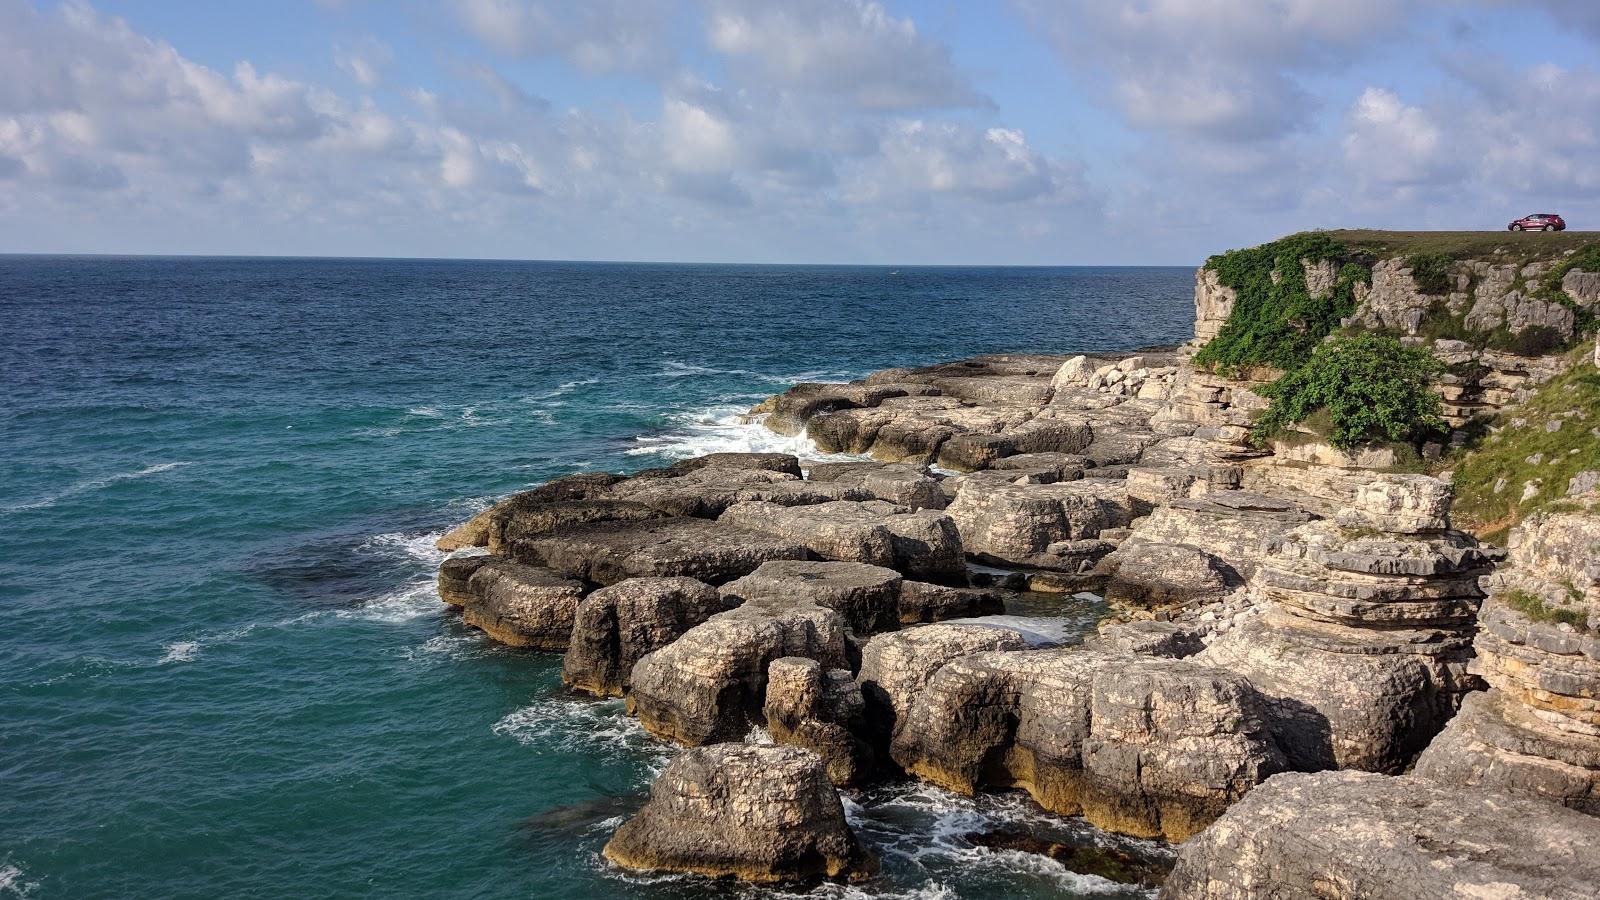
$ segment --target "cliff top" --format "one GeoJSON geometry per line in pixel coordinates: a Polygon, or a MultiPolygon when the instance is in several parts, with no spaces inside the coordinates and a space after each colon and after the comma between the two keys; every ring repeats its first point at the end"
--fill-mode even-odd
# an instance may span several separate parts
{"type": "Polygon", "coordinates": [[[1393,231],[1362,229],[1338,229],[1319,232],[1352,249],[1368,251],[1382,258],[1420,254],[1440,254],[1456,259],[1477,259],[1492,260],[1502,256],[1505,261],[1522,263],[1557,258],[1600,241],[1600,231],[1568,231],[1553,233],[1497,231],[1393,231]]]}

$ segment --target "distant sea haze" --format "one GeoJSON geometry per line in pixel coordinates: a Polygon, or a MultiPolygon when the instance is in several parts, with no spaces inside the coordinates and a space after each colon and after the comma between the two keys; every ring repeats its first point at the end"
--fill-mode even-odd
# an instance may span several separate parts
{"type": "MultiPolygon", "coordinates": [[[[1060,352],[1179,343],[1191,334],[1192,268],[893,268],[264,259],[0,257],[0,530],[5,533],[0,611],[0,897],[256,896],[765,897],[781,892],[618,875],[596,852],[669,755],[613,703],[578,699],[560,688],[559,657],[503,650],[444,614],[433,587],[436,535],[497,497],[574,470],[633,470],[704,452],[755,449],[813,453],[804,438],[783,438],[738,419],[751,404],[800,380],[845,380],[878,369],[994,352],[1060,352]]],[[[955,898],[1138,895],[1035,855],[973,847],[962,835],[1027,819],[1032,829],[1085,827],[1040,816],[1016,796],[964,800],[924,785],[900,785],[854,800],[849,812],[884,859],[885,876],[849,896],[955,898]]]]}

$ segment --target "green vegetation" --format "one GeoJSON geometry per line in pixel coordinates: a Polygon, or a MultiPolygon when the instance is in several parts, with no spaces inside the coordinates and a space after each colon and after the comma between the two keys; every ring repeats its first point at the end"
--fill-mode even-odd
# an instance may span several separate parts
{"type": "Polygon", "coordinates": [[[1370,281],[1370,269],[1347,262],[1338,272],[1331,296],[1317,300],[1310,296],[1303,262],[1344,261],[1348,251],[1340,244],[1321,233],[1301,233],[1257,247],[1233,251],[1209,258],[1206,268],[1216,271],[1222,284],[1235,290],[1238,296],[1230,316],[1216,337],[1196,354],[1195,364],[1235,377],[1258,367],[1290,370],[1305,362],[1319,342],[1339,325],[1341,319],[1355,311],[1354,285],[1370,281]]]}
{"type": "Polygon", "coordinates": [[[1337,337],[1316,347],[1307,362],[1261,390],[1272,402],[1256,424],[1252,435],[1259,441],[1325,410],[1328,418],[1327,437],[1332,446],[1344,449],[1373,440],[1417,442],[1444,429],[1439,397],[1428,388],[1432,379],[1442,371],[1442,365],[1425,349],[1405,347],[1392,337],[1370,333],[1337,337]]]}
{"type": "Polygon", "coordinates": [[[1440,253],[1417,253],[1407,257],[1407,265],[1412,271],[1412,279],[1421,293],[1436,296],[1449,293],[1454,284],[1454,280],[1449,271],[1452,260],[1448,255],[1440,253]]]}
{"type": "Polygon", "coordinates": [[[1587,272],[1600,272],[1600,241],[1586,247],[1566,258],[1551,268],[1530,291],[1532,296],[1562,304],[1573,311],[1577,335],[1593,334],[1598,324],[1595,313],[1578,305],[1562,288],[1562,282],[1568,272],[1575,269],[1587,272]]]}
{"type": "MultiPolygon", "coordinates": [[[[1452,515],[1458,526],[1489,540],[1501,540],[1511,527],[1536,510],[1562,508],[1570,479],[1582,471],[1600,469],[1600,374],[1591,363],[1574,360],[1573,368],[1538,388],[1529,399],[1494,419],[1490,432],[1442,461],[1439,468],[1452,471],[1456,494],[1452,515]],[[1524,499],[1525,484],[1533,487],[1524,499]]],[[[1587,355],[1587,348],[1574,353],[1587,355]]]]}
{"type": "Polygon", "coordinates": [[[1514,589],[1500,596],[1501,600],[1508,606],[1536,622],[1566,624],[1586,633],[1590,630],[1586,613],[1561,607],[1553,607],[1547,604],[1540,598],[1522,590],[1514,589]]]}

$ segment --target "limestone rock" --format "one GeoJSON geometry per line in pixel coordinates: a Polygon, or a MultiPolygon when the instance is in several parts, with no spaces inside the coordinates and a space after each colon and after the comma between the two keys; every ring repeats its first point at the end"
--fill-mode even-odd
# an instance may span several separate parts
{"type": "Polygon", "coordinates": [[[633,522],[666,518],[666,514],[655,508],[636,502],[598,499],[533,502],[515,497],[511,502],[496,507],[487,527],[487,546],[490,553],[516,557],[518,541],[581,525],[609,522],[633,522]]]}
{"type": "Polygon", "coordinates": [[[482,630],[497,641],[513,646],[563,652],[567,648],[578,606],[583,594],[583,585],[544,568],[522,564],[496,556],[473,556],[447,561],[440,572],[440,593],[445,602],[460,608],[465,622],[482,630]]]}
{"type": "Polygon", "coordinates": [[[902,576],[890,569],[859,563],[835,561],[771,561],[763,564],[750,574],[727,584],[722,589],[723,596],[735,604],[752,602],[812,604],[838,613],[849,628],[860,636],[898,628],[902,576]]]}
{"type": "Polygon", "coordinates": [[[714,519],[730,506],[740,501],[748,491],[769,488],[781,483],[798,481],[797,476],[767,470],[712,467],[692,470],[675,476],[633,478],[615,485],[606,493],[609,499],[628,500],[657,509],[672,516],[714,519]]]}
{"type": "Polygon", "coordinates": [[[873,750],[859,735],[867,731],[864,723],[865,709],[861,691],[849,669],[824,670],[816,660],[786,657],[773,661],[769,668],[764,713],[768,732],[776,743],[804,748],[815,753],[823,760],[830,780],[836,785],[845,786],[861,783],[870,775],[875,765],[873,750]]]}
{"type": "Polygon", "coordinates": [[[913,702],[936,672],[952,660],[983,651],[1020,651],[1028,648],[1025,640],[1014,631],[977,625],[945,623],[874,636],[864,645],[858,679],[867,705],[869,722],[882,746],[887,747],[889,740],[913,702]]]}
{"type": "Polygon", "coordinates": [[[807,474],[809,481],[858,487],[875,498],[915,509],[943,509],[948,503],[938,480],[919,467],[900,463],[849,462],[812,464],[807,474]]]}
{"type": "Polygon", "coordinates": [[[1344,772],[1278,775],[1255,789],[1203,833],[1180,849],[1177,865],[1165,883],[1162,896],[1174,900],[1268,900],[1295,897],[1316,897],[1334,900],[1408,900],[1477,897],[1577,900],[1592,897],[1600,878],[1600,861],[1591,850],[1600,843],[1600,821],[1547,804],[1496,792],[1441,786],[1422,778],[1344,772]]]}
{"type": "Polygon", "coordinates": [[[578,605],[570,643],[563,661],[563,681],[571,687],[599,696],[621,696],[629,686],[632,667],[643,656],[672,642],[693,627],[730,607],[714,588],[691,578],[633,578],[593,592],[578,605]]]}
{"type": "Polygon", "coordinates": [[[555,479],[529,491],[519,493],[478,513],[467,522],[445,534],[435,544],[440,551],[450,552],[470,546],[487,546],[490,523],[499,515],[518,506],[564,501],[589,499],[602,493],[612,485],[623,480],[623,476],[606,473],[580,473],[555,479]]]}
{"type": "Polygon", "coordinates": [[[1196,631],[1172,621],[1139,620],[1113,623],[1101,626],[1098,633],[1085,641],[1085,647],[1090,649],[1169,658],[1185,658],[1199,652],[1204,648],[1196,631]]]}
{"type": "Polygon", "coordinates": [[[677,461],[666,470],[673,475],[680,475],[706,468],[723,468],[768,471],[786,474],[796,478],[801,477],[802,473],[798,458],[791,454],[782,453],[735,452],[719,452],[677,461]]]}
{"type": "Polygon", "coordinates": [[[1240,583],[1229,567],[1215,556],[1195,546],[1138,542],[1113,552],[1100,562],[1096,570],[1108,577],[1104,598],[1111,602],[1141,609],[1169,609],[1218,599],[1240,583]]]}
{"type": "Polygon", "coordinates": [[[901,583],[898,608],[900,625],[931,623],[951,619],[998,614],[1005,612],[1005,602],[1003,592],[991,589],[954,587],[908,580],[901,583]]]}
{"type": "Polygon", "coordinates": [[[626,707],[652,735],[692,746],[742,739],[761,719],[770,662],[786,656],[814,659],[828,669],[848,668],[847,625],[839,614],[807,600],[774,594],[749,598],[738,608],[713,616],[669,644],[642,657],[633,669],[626,707]]]}
{"type": "Polygon", "coordinates": [[[894,760],[912,775],[958,792],[970,793],[981,786],[1022,786],[1045,808],[1061,814],[1080,815],[1099,827],[1130,834],[1182,840],[1200,829],[1261,780],[1285,767],[1283,757],[1271,740],[1261,700],[1247,681],[1229,673],[1184,661],[1078,650],[970,654],[942,666],[916,698],[896,731],[891,751],[894,760]]]}
{"type": "Polygon", "coordinates": [[[1094,560],[1074,555],[1069,547],[1052,551],[1053,545],[1097,537],[1102,530],[1129,525],[1134,512],[1123,483],[1102,479],[1087,479],[1065,483],[1034,485],[996,484],[971,479],[965,482],[947,512],[956,523],[966,552],[986,561],[1085,572],[1094,560]]]}
{"type": "Polygon", "coordinates": [[[577,526],[517,541],[513,551],[518,559],[551,568],[565,576],[604,585],[636,577],[690,577],[712,584],[721,584],[752,572],[765,561],[781,559],[805,559],[809,554],[805,546],[770,535],[694,518],[666,518],[634,522],[609,522],[577,526]]]}
{"type": "Polygon", "coordinates": [[[1139,521],[1121,548],[1126,550],[1139,543],[1197,546],[1218,558],[1232,570],[1231,579],[1245,580],[1271,552],[1274,543],[1312,518],[1309,514],[1291,502],[1250,492],[1223,490],[1197,497],[1173,500],[1139,521]]]}
{"type": "Polygon", "coordinates": [[[964,572],[965,564],[959,532],[950,517],[934,509],[913,512],[910,508],[878,500],[861,502],[840,501],[786,509],[771,503],[740,503],[728,508],[719,521],[748,529],[767,532],[803,544],[814,554],[825,559],[859,562],[893,568],[912,575],[941,577],[964,572]]]}
{"type": "Polygon", "coordinates": [[[815,754],[793,747],[725,744],[683,752],[667,765],[652,787],[649,802],[614,834],[603,850],[605,857],[624,868],[689,873],[767,883],[825,878],[862,881],[876,872],[876,861],[851,832],[838,796],[829,781],[823,763],[815,754]]]}

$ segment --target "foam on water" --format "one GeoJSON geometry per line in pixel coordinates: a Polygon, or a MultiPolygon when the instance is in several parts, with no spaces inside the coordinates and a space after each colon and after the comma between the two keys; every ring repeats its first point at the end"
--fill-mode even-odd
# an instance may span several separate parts
{"type": "Polygon", "coordinates": [[[647,774],[651,779],[673,754],[674,748],[653,739],[636,720],[626,715],[621,700],[590,700],[564,696],[539,697],[505,715],[491,726],[492,733],[510,738],[525,746],[542,750],[557,749],[572,752],[599,752],[634,757],[644,753],[650,757],[647,774]]]}
{"type": "Polygon", "coordinates": [[[159,660],[158,664],[178,663],[192,661],[198,653],[200,644],[196,641],[176,641],[165,645],[165,655],[159,660]]]}
{"type": "Polygon", "coordinates": [[[823,453],[809,437],[780,435],[762,425],[763,416],[749,416],[745,408],[733,406],[719,406],[670,416],[671,428],[664,434],[635,437],[636,446],[624,452],[631,456],[652,455],[674,460],[721,452],[790,453],[802,459],[815,461],[864,459],[865,457],[823,453]]]}
{"type": "Polygon", "coordinates": [[[151,465],[135,471],[118,473],[103,477],[78,482],[54,494],[32,501],[4,506],[0,506],[0,512],[17,512],[51,507],[63,500],[74,496],[103,488],[120,482],[141,479],[192,465],[192,462],[170,462],[151,465]]]}
{"type": "Polygon", "coordinates": [[[0,865],[0,897],[27,897],[40,885],[35,881],[30,881],[22,869],[16,865],[8,862],[0,865]]]}

